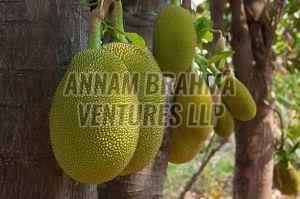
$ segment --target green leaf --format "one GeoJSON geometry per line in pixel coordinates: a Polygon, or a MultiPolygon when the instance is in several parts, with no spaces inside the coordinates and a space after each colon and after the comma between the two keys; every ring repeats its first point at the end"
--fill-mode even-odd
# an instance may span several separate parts
{"type": "Polygon", "coordinates": [[[299,147],[300,146],[300,142],[297,142],[291,150],[289,151],[289,155],[290,155],[294,154],[299,147]]]}
{"type": "Polygon", "coordinates": [[[130,40],[133,44],[143,48],[147,48],[145,41],[140,35],[136,33],[124,32],[124,34],[126,37],[126,38],[130,40]]]}
{"type": "MultiPolygon", "coordinates": [[[[194,23],[196,31],[197,37],[197,41],[198,45],[200,45],[201,47],[202,40],[204,37],[206,33],[206,32],[210,31],[210,28],[211,30],[213,24],[211,20],[206,17],[200,17],[196,19],[194,23]]],[[[210,35],[206,36],[209,37],[209,36],[210,35]]]]}
{"type": "Polygon", "coordinates": [[[217,68],[220,69],[221,69],[225,66],[226,62],[226,59],[222,59],[219,63],[217,68]]]}
{"type": "Polygon", "coordinates": [[[197,63],[202,65],[203,63],[203,65],[206,64],[207,64],[208,60],[202,56],[198,54],[195,55],[195,60],[197,63]]]}
{"type": "Polygon", "coordinates": [[[222,60],[226,60],[226,59],[234,54],[234,51],[230,50],[228,51],[224,51],[220,53],[213,56],[208,60],[207,65],[210,65],[217,62],[222,60]]]}

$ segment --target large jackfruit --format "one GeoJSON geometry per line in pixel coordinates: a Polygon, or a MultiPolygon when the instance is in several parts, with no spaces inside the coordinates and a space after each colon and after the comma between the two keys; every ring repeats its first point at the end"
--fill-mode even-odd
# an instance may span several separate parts
{"type": "Polygon", "coordinates": [[[255,117],[256,113],[256,106],[255,102],[247,88],[237,79],[231,75],[228,75],[223,83],[221,87],[222,91],[222,100],[226,105],[229,111],[234,118],[242,121],[246,121],[250,120],[255,117]]]}
{"type": "Polygon", "coordinates": [[[213,121],[214,117],[213,102],[209,89],[206,85],[204,81],[195,73],[190,73],[192,74],[181,75],[178,80],[177,87],[175,93],[175,106],[179,105],[178,111],[176,114],[180,115],[180,119],[174,123],[169,122],[171,126],[170,131],[169,157],[169,161],[173,163],[184,163],[190,160],[195,157],[202,145],[205,140],[209,135],[213,128],[213,121]]]}
{"type": "Polygon", "coordinates": [[[170,5],[160,10],[157,18],[154,32],[153,45],[153,50],[154,56],[163,72],[169,73],[173,73],[177,75],[182,72],[184,72],[191,66],[194,56],[197,39],[195,28],[193,22],[193,16],[187,10],[175,5],[170,5]]]}
{"type": "Polygon", "coordinates": [[[217,108],[223,110],[219,110],[220,114],[222,112],[223,114],[219,116],[216,117],[216,124],[214,128],[215,132],[222,137],[225,138],[229,137],[232,133],[234,129],[234,120],[230,113],[226,107],[222,102],[217,108]]]}
{"type": "Polygon", "coordinates": [[[283,161],[276,164],[274,169],[273,182],[276,188],[282,193],[286,195],[292,195],[296,196],[300,191],[300,177],[296,169],[291,165],[287,162],[283,162],[283,161]]]}
{"type": "Polygon", "coordinates": [[[153,160],[159,149],[162,142],[164,131],[164,127],[163,123],[159,123],[158,119],[164,119],[164,111],[159,111],[165,104],[164,85],[162,84],[163,78],[160,70],[152,54],[147,50],[133,45],[121,43],[112,43],[103,47],[107,50],[121,58],[121,59],[125,64],[132,75],[138,75],[139,79],[138,84],[138,95],[139,101],[145,110],[140,109],[141,117],[141,126],[140,128],[138,145],[134,155],[128,166],[124,170],[120,175],[127,175],[139,171],[147,165],[153,160]],[[155,117],[155,123],[146,125],[144,123],[147,119],[144,111],[150,106],[154,108],[158,114],[155,117]],[[156,88],[151,92],[150,82],[148,80],[153,77],[157,79],[156,88]]]}
{"type": "Polygon", "coordinates": [[[116,56],[105,50],[88,50],[78,53],[72,60],[68,70],[62,79],[56,91],[52,101],[50,113],[50,137],[54,154],[59,164],[68,175],[76,180],[86,183],[99,184],[111,180],[122,172],[132,158],[136,148],[138,139],[139,125],[132,125],[131,119],[137,117],[137,111],[133,112],[129,111],[129,107],[138,107],[138,100],[136,95],[126,94],[117,94],[117,89],[111,93],[110,84],[105,84],[109,81],[103,81],[97,77],[103,75],[110,80],[118,78],[115,83],[124,84],[123,78],[128,72],[124,63],[116,56]],[[122,112],[117,110],[113,112],[110,106],[124,104],[130,106],[122,112]],[[95,85],[99,86],[101,81],[107,91],[102,92],[95,85]],[[118,123],[119,116],[121,118],[122,123],[118,123]],[[102,109],[99,107],[107,107],[102,109]]]}

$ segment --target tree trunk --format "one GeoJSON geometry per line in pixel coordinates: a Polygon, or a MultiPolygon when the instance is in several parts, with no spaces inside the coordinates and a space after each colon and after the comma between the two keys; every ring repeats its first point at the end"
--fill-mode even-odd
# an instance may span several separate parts
{"type": "Polygon", "coordinates": [[[272,132],[273,114],[271,106],[272,100],[268,97],[271,90],[272,73],[271,60],[271,47],[274,36],[274,29],[271,24],[267,15],[267,1],[251,0],[230,0],[230,5],[233,19],[231,28],[232,34],[232,46],[236,53],[233,58],[233,63],[235,67],[236,76],[247,86],[255,100],[257,105],[257,114],[255,118],[248,122],[238,122],[236,129],[236,156],[234,186],[234,198],[239,199],[271,199],[272,181],[274,158],[274,137],[272,132]]]}
{"type": "Polygon", "coordinates": [[[49,140],[48,119],[51,99],[60,79],[64,73],[68,63],[75,53],[85,48],[87,42],[86,31],[88,27],[88,9],[80,8],[74,4],[74,0],[58,0],[54,1],[36,0],[19,1],[0,1],[0,8],[0,105],[0,198],[10,199],[25,198],[43,198],[48,199],[68,198],[72,199],[97,198],[96,187],[76,182],[67,177],[58,166],[53,156],[49,140]]]}
{"type": "MultiPolygon", "coordinates": [[[[225,29],[225,25],[223,17],[225,9],[225,5],[226,1],[224,0],[209,0],[208,3],[209,3],[210,15],[213,22],[213,27],[215,30],[219,30],[223,32],[224,34],[225,29]]],[[[214,46],[215,46],[218,39],[219,39],[220,35],[219,33],[213,33],[214,35],[214,39],[212,43],[211,50],[214,54],[215,52],[214,46]]]]}
{"type": "MultiPolygon", "coordinates": [[[[142,170],[134,174],[117,178],[105,184],[98,186],[98,192],[99,198],[104,199],[126,198],[143,199],[162,198],[164,179],[165,178],[168,160],[167,156],[168,142],[168,128],[166,127],[164,140],[160,150],[155,160],[149,165],[142,170]]],[[[161,7],[167,4],[168,0],[128,0],[123,3],[125,30],[129,32],[135,32],[140,34],[145,40],[149,49],[152,49],[152,38],[156,16],[161,7]]],[[[168,95],[167,102],[172,102],[173,81],[166,77],[166,83],[168,95]]]]}
{"type": "Polygon", "coordinates": [[[225,29],[225,25],[223,17],[223,13],[224,15],[226,1],[224,0],[209,0],[210,15],[213,22],[213,27],[214,29],[224,31],[225,29]]]}

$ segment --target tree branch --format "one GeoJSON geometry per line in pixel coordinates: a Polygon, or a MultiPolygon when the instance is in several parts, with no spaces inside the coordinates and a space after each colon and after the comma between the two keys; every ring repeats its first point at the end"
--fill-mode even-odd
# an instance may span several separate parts
{"type": "Polygon", "coordinates": [[[284,124],[282,115],[280,111],[273,106],[275,105],[271,105],[268,101],[264,100],[264,104],[271,108],[276,114],[277,112],[277,114],[279,118],[280,123],[281,135],[280,141],[279,141],[276,139],[275,138],[276,144],[275,142],[276,149],[278,144],[280,145],[280,149],[283,150],[284,148],[285,134],[284,132],[285,126],[284,124]]]}
{"type": "MultiPolygon", "coordinates": [[[[197,180],[197,179],[201,173],[207,165],[211,159],[216,153],[217,152],[227,143],[228,139],[224,139],[219,145],[210,152],[208,156],[204,158],[201,164],[198,169],[193,175],[189,182],[186,185],[184,189],[181,193],[179,198],[181,199],[185,199],[184,198],[186,194],[191,188],[193,185],[197,180]]],[[[209,148],[212,144],[212,141],[210,141],[209,148]]]]}
{"type": "Polygon", "coordinates": [[[274,20],[273,28],[274,32],[277,28],[282,15],[282,11],[285,3],[287,1],[285,0],[275,0],[274,5],[276,12],[274,20]]]}
{"type": "Polygon", "coordinates": [[[249,26],[248,26],[243,0],[231,0],[229,1],[232,14],[231,34],[232,36],[232,49],[236,52],[233,57],[233,64],[235,67],[235,74],[249,89],[250,85],[248,81],[249,77],[249,74],[252,74],[253,66],[255,64],[254,61],[251,42],[251,39],[249,31],[249,26]]]}

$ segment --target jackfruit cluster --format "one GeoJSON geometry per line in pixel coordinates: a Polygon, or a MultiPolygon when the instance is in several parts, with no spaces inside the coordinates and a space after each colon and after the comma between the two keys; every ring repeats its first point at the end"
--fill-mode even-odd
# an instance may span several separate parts
{"type": "Polygon", "coordinates": [[[277,189],[282,193],[286,195],[291,195],[296,196],[300,191],[300,177],[296,169],[291,165],[287,162],[281,161],[276,164],[274,168],[273,181],[274,184],[277,189]]]}
{"type": "Polygon", "coordinates": [[[154,32],[153,43],[153,53],[156,60],[158,64],[162,71],[167,74],[172,73],[178,76],[181,73],[185,72],[189,68],[192,63],[195,52],[195,49],[197,41],[197,37],[196,32],[193,21],[193,17],[191,13],[185,9],[175,5],[169,5],[169,6],[162,8],[159,13],[157,18],[154,32]]]}
{"type": "MultiPolygon", "coordinates": [[[[138,73],[140,78],[139,85],[140,85],[139,89],[138,98],[140,103],[145,104],[152,104],[156,106],[158,111],[160,105],[164,104],[165,99],[165,95],[156,95],[163,92],[159,91],[154,95],[150,95],[149,90],[146,86],[147,76],[148,74],[155,75],[161,78],[157,81],[163,82],[161,72],[155,61],[152,54],[147,50],[139,48],[135,46],[122,43],[112,43],[105,46],[104,45],[104,49],[108,50],[118,56],[124,62],[128,69],[131,74],[138,73]]],[[[133,157],[129,163],[120,175],[126,175],[140,170],[150,163],[158,151],[160,147],[163,138],[164,126],[155,125],[151,126],[147,126],[141,125],[139,133],[139,139],[138,143],[137,148],[133,157]]],[[[162,118],[165,113],[164,112],[160,112],[162,118]]],[[[164,87],[159,88],[164,92],[164,87]]]]}
{"type": "Polygon", "coordinates": [[[177,86],[175,93],[175,100],[174,104],[179,105],[180,109],[180,120],[170,128],[169,158],[169,161],[173,163],[184,163],[189,161],[195,157],[202,147],[204,142],[210,134],[212,132],[213,126],[214,115],[213,102],[209,89],[206,84],[200,76],[196,73],[187,73],[181,75],[177,82],[177,86]]]}
{"type": "MultiPolygon", "coordinates": [[[[90,49],[79,53],[73,58],[67,71],[60,82],[52,100],[49,122],[52,148],[56,159],[60,166],[69,176],[78,181],[86,183],[96,184],[100,184],[108,181],[119,175],[125,175],[140,170],[152,161],[160,147],[164,131],[163,126],[143,127],[141,124],[145,116],[140,113],[141,104],[150,103],[157,108],[165,103],[164,95],[160,92],[153,96],[149,95],[145,80],[147,72],[153,73],[162,79],[160,70],[150,52],[130,44],[110,44],[99,50],[90,49]],[[132,76],[133,73],[138,74],[138,93],[116,94],[109,89],[110,94],[94,95],[91,94],[89,88],[92,84],[89,80],[89,74],[103,75],[107,79],[111,79],[115,80],[115,84],[121,85],[128,85],[127,80],[122,78],[116,79],[115,73],[120,77],[132,76]],[[119,111],[114,112],[107,109],[100,113],[98,108],[104,106],[104,104],[109,106],[122,104],[133,105],[125,107],[123,112],[119,111]],[[88,124],[98,124],[100,119],[107,118],[112,118],[111,122],[106,122],[105,125],[79,125],[79,120],[82,119],[88,124]],[[79,89],[79,93],[66,95],[66,89],[79,89]],[[122,122],[117,124],[111,124],[119,118],[122,118],[122,122]],[[132,123],[132,118],[138,118],[138,123],[132,123]],[[75,80],[72,84],[68,84],[72,78],[75,80]],[[78,84],[80,77],[84,83],[78,84]],[[132,107],[136,107],[136,111],[132,110],[132,107]],[[83,106],[85,104],[94,106],[83,106]]],[[[161,84],[162,89],[164,89],[163,84],[161,84]]]]}

